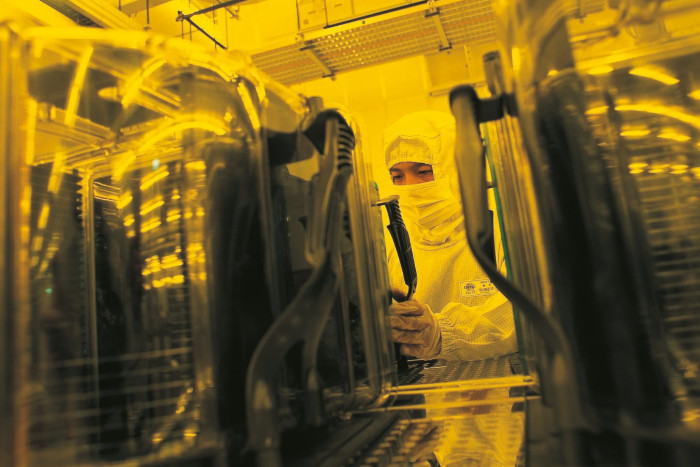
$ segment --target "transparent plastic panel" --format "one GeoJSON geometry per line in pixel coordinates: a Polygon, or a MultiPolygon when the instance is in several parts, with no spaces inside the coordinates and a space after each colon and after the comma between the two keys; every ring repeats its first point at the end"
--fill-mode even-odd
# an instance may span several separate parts
{"type": "Polygon", "coordinates": [[[700,1],[623,1],[617,9],[602,12],[611,22],[608,31],[615,27],[621,31],[617,34],[605,34],[604,20],[589,21],[586,26],[571,24],[571,40],[578,70],[584,77],[587,106],[586,114],[608,166],[620,172],[617,189],[629,210],[629,242],[634,254],[644,261],[644,270],[636,272],[640,287],[651,289],[647,298],[652,303],[651,320],[660,329],[659,334],[683,382],[684,390],[696,397],[700,394],[700,310],[696,296],[699,283],[700,242],[696,234],[700,221],[697,207],[700,185],[700,138],[698,120],[700,113],[696,64],[700,55],[699,27],[700,1]]]}
{"type": "Polygon", "coordinates": [[[361,133],[358,124],[350,119],[356,140],[356,148],[353,161],[354,173],[349,183],[348,192],[348,217],[354,257],[350,259],[356,271],[357,281],[357,295],[353,303],[354,312],[353,339],[362,341],[354,343],[354,349],[365,349],[368,394],[361,394],[360,401],[370,402],[374,405],[385,402],[384,398],[393,386],[397,384],[395,357],[385,314],[375,311],[387,309],[391,300],[384,242],[377,240],[384,238],[381,214],[381,207],[376,204],[379,200],[370,162],[363,157],[361,133]],[[357,326],[361,323],[366,323],[361,329],[357,326]]]}
{"type": "Polygon", "coordinates": [[[588,116],[597,137],[616,167],[623,173],[619,189],[628,199],[631,221],[630,230],[637,234],[636,253],[647,262],[642,272],[651,283],[655,312],[665,342],[690,392],[700,396],[700,335],[698,328],[700,317],[697,295],[700,282],[700,239],[697,235],[700,219],[697,205],[700,194],[700,158],[697,120],[700,110],[697,100],[692,97],[694,89],[694,65],[700,57],[700,46],[690,51],[684,44],[680,50],[670,45],[669,49],[654,57],[648,57],[640,66],[631,61],[610,64],[610,71],[602,75],[593,67],[594,74],[587,77],[587,91],[590,97],[588,116]],[[674,57],[674,53],[683,50],[683,55],[674,57]]]}
{"type": "Polygon", "coordinates": [[[7,179],[3,231],[8,247],[1,252],[2,269],[13,273],[2,281],[4,351],[9,363],[0,369],[14,383],[0,393],[4,411],[2,445],[3,453],[12,451],[17,465],[91,465],[104,462],[243,462],[248,434],[246,388],[249,364],[262,339],[302,292],[319,265],[318,237],[338,235],[337,250],[330,251],[339,279],[326,314],[315,324],[323,333],[318,339],[305,335],[289,353],[264,361],[278,371],[273,389],[277,404],[273,432],[302,436],[304,425],[332,423],[340,413],[385,403],[396,374],[384,318],[389,296],[384,258],[372,236],[380,226],[365,167],[347,144],[353,133],[348,126],[340,143],[329,136],[321,107],[260,75],[245,56],[213,54],[187,42],[139,33],[81,28],[4,30],[2,65],[13,79],[0,81],[0,101],[8,144],[2,149],[2,176],[7,179]],[[330,219],[321,198],[332,191],[325,185],[331,144],[339,144],[355,169],[348,185],[339,192],[338,223],[323,224],[330,219]],[[321,412],[309,413],[305,364],[311,361],[320,378],[321,412]],[[302,361],[300,348],[318,349],[317,356],[302,361]]]}
{"type": "MultiPolygon", "coordinates": [[[[214,356],[231,356],[214,333],[229,299],[216,294],[226,279],[215,261],[224,251],[215,214],[233,195],[224,189],[237,168],[253,176],[263,148],[260,138],[261,108],[254,80],[237,74],[248,66],[242,61],[216,62],[195,49],[142,35],[71,30],[27,30],[25,63],[26,77],[22,106],[27,132],[25,141],[26,165],[12,183],[20,186],[29,210],[18,231],[28,231],[27,301],[13,311],[27,319],[16,326],[23,346],[14,350],[24,356],[18,369],[19,405],[27,410],[18,414],[19,439],[26,439],[25,463],[33,465],[49,461],[70,464],[143,456],[161,458],[185,453],[201,457],[219,443],[219,417],[235,417],[236,409],[216,410],[216,392],[224,388],[214,356]]],[[[251,336],[264,332],[267,318],[262,314],[249,331],[251,336]]],[[[268,280],[260,270],[258,296],[266,296],[268,280]]],[[[256,190],[235,192],[250,203],[259,198],[256,190]]],[[[246,366],[231,364],[230,370],[243,378],[246,366]]]]}
{"type": "MultiPolygon", "coordinates": [[[[508,277],[530,292],[532,299],[546,307],[545,297],[549,298],[548,284],[540,279],[546,276],[545,262],[537,259],[537,254],[542,254],[542,245],[536,243],[542,239],[534,233],[541,231],[535,202],[532,198],[518,196],[522,193],[532,193],[532,189],[528,185],[529,177],[525,176],[531,169],[522,146],[522,140],[519,130],[517,118],[505,115],[503,119],[483,124],[481,128],[495,182],[495,189],[503,238],[508,277]]],[[[524,316],[518,312],[516,307],[514,314],[518,336],[518,346],[523,374],[529,374],[534,354],[529,326],[524,316]]]]}
{"type": "Polygon", "coordinates": [[[697,27],[700,8],[698,1],[628,1],[609,3],[604,9],[577,17],[568,17],[562,4],[536,1],[499,2],[498,9],[504,48],[506,91],[514,93],[525,147],[534,170],[534,191],[543,221],[544,250],[550,273],[546,282],[553,291],[553,310],[567,330],[583,375],[582,390],[593,405],[631,412],[640,424],[691,422],[697,418],[697,408],[685,396],[697,396],[700,341],[697,330],[700,319],[695,298],[697,287],[697,220],[698,106],[695,64],[700,50],[697,27]],[[608,342],[594,348],[586,339],[593,332],[608,342]],[[564,250],[567,241],[590,252],[579,259],[573,249],[564,250]],[[675,405],[684,407],[678,417],[675,405]],[[588,292],[580,285],[589,283],[588,292]]]}
{"type": "MultiPolygon", "coordinates": [[[[25,119],[27,126],[25,179],[21,180],[30,209],[22,227],[29,231],[28,303],[16,312],[28,318],[17,329],[29,345],[18,384],[26,391],[26,461],[30,466],[50,461],[68,464],[141,457],[202,456],[220,443],[218,427],[231,424],[243,410],[242,391],[232,407],[221,408],[216,404],[217,392],[226,389],[235,393],[237,385],[224,379],[217,359],[237,355],[214,330],[241,328],[227,323],[224,311],[237,308],[221,290],[230,278],[219,260],[231,246],[223,231],[226,211],[237,212],[236,203],[257,203],[256,182],[244,187],[236,186],[236,171],[255,178],[263,149],[260,134],[261,107],[255,80],[238,74],[248,66],[242,61],[218,62],[179,43],[119,32],[100,33],[83,30],[35,30],[27,31],[25,119]]],[[[260,336],[271,319],[271,303],[261,303],[261,315],[248,322],[250,339],[260,336]]],[[[259,284],[249,295],[267,296],[265,271],[258,267],[258,276],[238,279],[248,286],[259,284]]],[[[245,366],[231,362],[228,370],[243,378],[245,366]]],[[[241,342],[241,354],[252,352],[255,341],[241,342]]],[[[247,242],[246,235],[233,236],[236,241],[247,242]]]]}

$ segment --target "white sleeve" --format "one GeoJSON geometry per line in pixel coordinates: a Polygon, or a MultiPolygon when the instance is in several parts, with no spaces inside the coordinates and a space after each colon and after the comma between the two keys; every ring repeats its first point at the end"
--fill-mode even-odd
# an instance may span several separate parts
{"type": "Polygon", "coordinates": [[[517,352],[517,339],[511,303],[500,293],[496,293],[481,305],[472,307],[453,302],[449,303],[436,315],[442,334],[442,347],[438,358],[443,358],[447,360],[478,360],[506,355],[517,352]]]}

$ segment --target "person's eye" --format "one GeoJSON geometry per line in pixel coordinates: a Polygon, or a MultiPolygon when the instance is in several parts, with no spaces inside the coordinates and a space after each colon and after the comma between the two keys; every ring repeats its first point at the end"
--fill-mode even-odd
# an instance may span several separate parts
{"type": "Polygon", "coordinates": [[[402,180],[403,180],[403,175],[393,175],[392,177],[392,181],[395,185],[396,184],[402,180]]]}
{"type": "Polygon", "coordinates": [[[426,170],[421,170],[417,173],[419,173],[419,175],[424,176],[429,175],[433,173],[433,170],[431,169],[424,169],[426,170]]]}

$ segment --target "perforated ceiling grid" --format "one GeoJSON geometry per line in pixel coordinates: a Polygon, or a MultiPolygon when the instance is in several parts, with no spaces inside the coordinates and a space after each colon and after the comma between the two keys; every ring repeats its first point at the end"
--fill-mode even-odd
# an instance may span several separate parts
{"type": "MultiPolygon", "coordinates": [[[[293,44],[251,55],[255,65],[276,80],[287,85],[294,84],[368,66],[375,65],[411,56],[438,52],[446,45],[441,39],[440,28],[430,13],[436,11],[426,4],[418,8],[408,8],[403,14],[387,15],[386,19],[371,22],[357,21],[349,25],[328,28],[328,33],[293,44]]],[[[438,17],[450,46],[454,47],[495,40],[495,17],[490,0],[464,0],[437,5],[438,17]]],[[[586,15],[603,9],[605,0],[578,0],[567,2],[564,7],[573,17],[586,15]]]]}
{"type": "MultiPolygon", "coordinates": [[[[302,42],[252,55],[255,65],[279,82],[289,85],[323,77],[331,73],[338,73],[420,54],[438,52],[441,47],[440,33],[433,18],[426,15],[427,7],[381,21],[344,29],[302,42]],[[301,48],[310,48],[328,68],[326,69],[301,48]]],[[[495,20],[490,0],[465,1],[439,6],[439,17],[451,47],[490,40],[495,37],[495,20]]]]}

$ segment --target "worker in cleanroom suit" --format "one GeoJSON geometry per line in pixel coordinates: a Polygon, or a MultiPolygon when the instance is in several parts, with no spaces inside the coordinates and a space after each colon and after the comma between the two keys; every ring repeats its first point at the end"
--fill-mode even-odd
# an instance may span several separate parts
{"type": "MultiPolygon", "coordinates": [[[[433,111],[421,111],[404,116],[388,128],[383,135],[384,157],[399,199],[403,217],[410,236],[418,277],[418,285],[413,300],[394,304],[390,307],[391,323],[394,340],[401,345],[402,353],[422,359],[441,358],[449,360],[475,360],[515,353],[518,347],[511,304],[496,289],[478,265],[468,246],[454,158],[455,122],[450,114],[433,111]]],[[[402,272],[395,250],[390,246],[388,259],[392,286],[397,296],[404,285],[402,272]]],[[[504,257],[496,224],[496,256],[499,268],[504,266],[504,257]]]]}
{"type": "MultiPolygon", "coordinates": [[[[496,289],[478,265],[467,244],[463,213],[459,192],[459,183],[454,162],[455,120],[450,114],[432,111],[421,111],[404,116],[386,130],[383,136],[385,162],[391,176],[411,242],[418,275],[418,284],[413,300],[393,303],[389,309],[393,340],[401,345],[401,353],[422,359],[477,360],[511,354],[517,352],[517,340],[511,304],[496,289]]],[[[522,440],[524,417],[522,413],[512,413],[512,404],[484,405],[467,414],[457,417],[439,408],[455,402],[455,397],[478,398],[473,391],[460,394],[427,394],[428,418],[443,420],[435,425],[439,431],[438,441],[431,445],[434,457],[429,465],[454,466],[514,466],[522,440]]],[[[401,299],[401,291],[406,289],[401,268],[393,245],[388,241],[390,278],[395,297],[401,299]]],[[[505,266],[498,228],[495,224],[495,258],[501,270],[505,266]]],[[[508,398],[508,389],[501,388],[483,394],[489,398],[508,398]]]]}

